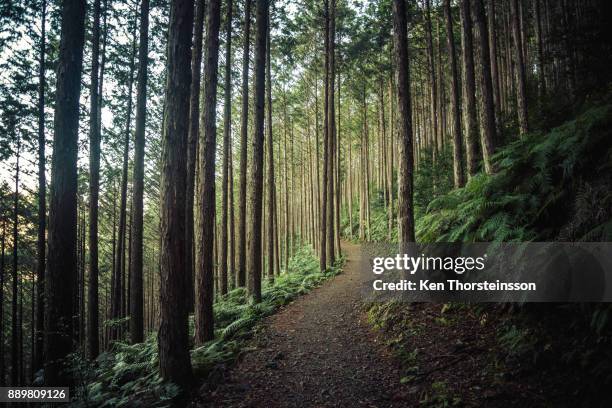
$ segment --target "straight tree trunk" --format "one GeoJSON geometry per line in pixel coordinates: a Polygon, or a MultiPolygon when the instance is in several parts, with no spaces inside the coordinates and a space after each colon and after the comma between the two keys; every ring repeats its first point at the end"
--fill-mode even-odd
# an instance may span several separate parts
{"type": "Polygon", "coordinates": [[[141,0],[140,20],[139,65],[137,81],[135,145],[134,167],[133,171],[132,220],[130,268],[130,303],[129,307],[130,321],[130,335],[132,343],[138,343],[144,341],[144,315],[143,311],[144,305],[143,276],[143,206],[145,138],[147,99],[147,86],[149,18],[149,0],[141,0]]]}
{"type": "Polygon", "coordinates": [[[228,190],[229,166],[231,128],[231,45],[232,23],[232,0],[228,0],[227,4],[226,23],[225,74],[224,117],[223,153],[222,174],[222,201],[221,208],[222,214],[221,218],[220,245],[220,254],[221,258],[219,267],[221,284],[220,289],[221,295],[227,294],[228,288],[228,190]]]}
{"type": "Polygon", "coordinates": [[[204,107],[201,118],[201,126],[202,142],[199,150],[200,202],[199,231],[201,238],[198,248],[198,265],[196,277],[195,337],[196,344],[201,344],[214,338],[213,302],[214,298],[214,250],[213,246],[215,239],[215,167],[216,145],[216,113],[218,70],[220,15],[220,0],[209,0],[207,7],[206,33],[204,45],[205,59],[204,107]]]}
{"type": "Polygon", "coordinates": [[[540,98],[544,98],[546,94],[545,67],[544,55],[543,32],[541,12],[541,0],[534,0],[535,18],[535,27],[536,41],[538,57],[538,79],[540,98]]]}
{"type": "Polygon", "coordinates": [[[187,291],[186,260],[185,230],[186,180],[186,164],[184,159],[187,149],[191,74],[190,65],[190,53],[194,13],[192,0],[172,0],[170,4],[170,12],[167,55],[167,72],[162,148],[161,208],[160,295],[160,319],[158,335],[159,364],[161,377],[180,386],[188,385],[192,375],[189,348],[187,291]]]}
{"type": "Polygon", "coordinates": [[[245,0],[245,11],[243,41],[242,93],[241,130],[240,146],[241,144],[240,163],[239,194],[238,237],[238,263],[237,286],[242,287],[246,286],[246,238],[247,232],[246,228],[247,210],[247,171],[248,135],[249,93],[250,31],[251,11],[251,4],[252,0],[245,0]]]}
{"type": "MultiPolygon", "coordinates": [[[[35,341],[33,370],[37,371],[43,367],[43,343],[44,321],[44,310],[45,306],[44,291],[46,251],[46,161],[45,150],[46,146],[45,129],[45,92],[46,78],[45,63],[46,41],[46,0],[42,0],[41,29],[41,37],[39,57],[38,110],[38,215],[37,255],[36,294],[36,308],[35,341]]],[[[3,373],[0,382],[3,386],[3,373]]],[[[4,288],[1,284],[0,288],[4,288]]]]}
{"type": "Polygon", "coordinates": [[[320,270],[325,271],[328,266],[328,246],[327,241],[328,235],[327,231],[329,227],[328,224],[328,199],[329,157],[329,117],[328,113],[329,95],[329,47],[330,31],[329,0],[324,0],[324,42],[325,54],[324,61],[325,67],[324,90],[324,111],[323,166],[322,184],[321,207],[321,215],[320,232],[321,236],[320,243],[320,270]]]}
{"type": "Polygon", "coordinates": [[[5,357],[4,324],[4,294],[5,270],[5,255],[6,233],[6,217],[4,213],[4,208],[1,208],[2,212],[0,214],[2,221],[2,234],[0,237],[0,288],[3,288],[0,291],[0,336],[2,340],[0,343],[0,386],[6,386],[6,370],[5,357]]]}
{"type": "Polygon", "coordinates": [[[204,22],[205,0],[197,0],[195,4],[195,9],[193,35],[193,45],[191,53],[191,74],[190,101],[190,111],[187,156],[187,185],[186,208],[186,244],[187,248],[186,257],[187,271],[186,275],[187,283],[188,311],[193,313],[195,302],[195,290],[194,286],[195,264],[194,225],[195,225],[194,212],[195,183],[199,138],[200,102],[200,86],[202,51],[202,43],[204,22]]]}
{"type": "Polygon", "coordinates": [[[493,173],[491,158],[494,152],[494,142],[496,138],[495,111],[493,97],[493,89],[491,75],[487,24],[486,24],[483,0],[473,0],[473,7],[472,11],[474,15],[476,33],[479,44],[479,52],[477,53],[479,70],[478,77],[481,93],[481,98],[479,98],[480,115],[482,131],[481,134],[481,145],[485,172],[489,174],[493,173]]]}
{"type": "Polygon", "coordinates": [[[493,97],[496,125],[496,134],[499,136],[501,129],[501,105],[499,72],[497,58],[497,47],[496,24],[496,15],[495,0],[488,0],[488,37],[490,52],[490,62],[492,82],[493,97]]]}
{"type": "Polygon", "coordinates": [[[461,34],[462,52],[463,90],[464,118],[464,130],[466,149],[466,164],[468,176],[471,177],[475,175],[477,171],[478,155],[478,130],[475,92],[476,88],[475,81],[473,49],[473,42],[470,0],[460,0],[461,34]]]}
{"type": "MultiPolygon", "coordinates": [[[[135,66],[136,42],[136,34],[134,29],[133,36],[128,82],[128,97],[123,152],[123,161],[121,185],[117,247],[115,254],[115,282],[114,291],[112,295],[112,311],[111,315],[114,320],[123,316],[125,293],[124,295],[125,264],[127,209],[127,196],[129,153],[129,148],[131,132],[131,121],[133,105],[132,97],[135,66]]],[[[112,339],[117,340],[123,331],[123,327],[118,327],[114,325],[111,334],[112,339]]]]}
{"type": "Polygon", "coordinates": [[[100,20],[100,0],[95,0],[93,14],[94,19],[92,33],[92,62],[90,86],[90,156],[89,160],[90,178],[89,193],[90,197],[89,210],[89,234],[88,238],[89,244],[90,263],[88,297],[88,351],[90,359],[95,359],[99,353],[98,330],[99,332],[98,291],[99,265],[98,258],[98,221],[100,178],[100,150],[101,128],[100,110],[99,79],[100,20]]]}
{"type": "Polygon", "coordinates": [[[12,271],[12,303],[11,326],[11,385],[16,386],[20,385],[19,367],[19,355],[22,344],[19,337],[22,328],[18,321],[19,312],[18,311],[18,289],[19,285],[18,268],[18,259],[19,235],[18,237],[19,225],[18,219],[19,213],[19,188],[20,166],[21,142],[19,134],[17,134],[15,182],[15,188],[13,208],[13,214],[12,271]]]}
{"type": "Polygon", "coordinates": [[[426,11],[426,26],[425,30],[426,34],[427,52],[430,87],[431,109],[431,120],[433,136],[432,140],[434,141],[433,146],[435,152],[442,149],[442,139],[439,133],[438,113],[436,72],[435,68],[434,57],[432,33],[431,12],[431,0],[425,0],[426,11]]]}
{"type": "Polygon", "coordinates": [[[266,57],[267,107],[267,141],[268,161],[267,176],[268,192],[267,221],[268,225],[267,232],[267,248],[268,270],[268,277],[272,282],[274,279],[274,274],[275,264],[274,260],[275,248],[275,230],[274,226],[275,220],[275,199],[274,195],[276,188],[275,184],[273,135],[272,118],[272,90],[271,67],[271,41],[270,28],[268,23],[266,35],[266,46],[267,50],[266,57]]]}
{"type": "Polygon", "coordinates": [[[253,150],[250,189],[251,193],[249,217],[249,225],[251,229],[251,235],[248,245],[248,292],[253,302],[257,303],[261,302],[262,249],[262,213],[264,152],[265,76],[267,35],[269,20],[269,0],[256,0],[256,24],[255,47],[255,73],[254,96],[254,127],[253,150]]]}
{"type": "Polygon", "coordinates": [[[399,126],[400,143],[399,155],[400,165],[398,202],[399,222],[399,243],[403,244],[415,241],[414,221],[412,201],[413,197],[413,160],[411,107],[410,94],[410,82],[407,35],[406,7],[405,0],[393,0],[393,38],[395,53],[395,71],[398,100],[399,126]]]}
{"type": "Polygon", "coordinates": [[[62,359],[72,352],[74,280],[76,273],[77,181],[77,163],[79,107],[84,39],[85,0],[65,0],[62,4],[62,16],[59,55],[58,59],[52,164],[48,243],[47,273],[45,283],[45,337],[44,342],[45,386],[65,386],[71,383],[70,374],[63,369],[62,359]]]}
{"type": "Polygon", "coordinates": [[[335,146],[336,129],[335,116],[335,18],[336,0],[327,0],[328,6],[328,56],[327,75],[328,79],[327,90],[327,133],[328,131],[327,140],[328,147],[327,174],[327,236],[326,240],[327,248],[327,264],[332,267],[335,262],[334,208],[335,196],[334,192],[335,146]]]}
{"type": "Polygon", "coordinates": [[[459,84],[453,28],[450,0],[444,0],[444,10],[446,23],[448,52],[450,61],[451,75],[451,99],[453,138],[453,177],[455,189],[461,187],[465,184],[465,179],[463,171],[462,136],[461,129],[460,106],[460,95],[459,84]]]}
{"type": "Polygon", "coordinates": [[[525,136],[529,129],[527,109],[526,90],[526,79],[524,55],[523,56],[519,16],[519,9],[518,0],[510,0],[512,20],[512,33],[514,44],[516,65],[516,85],[517,109],[519,125],[519,129],[521,137],[525,136]]]}

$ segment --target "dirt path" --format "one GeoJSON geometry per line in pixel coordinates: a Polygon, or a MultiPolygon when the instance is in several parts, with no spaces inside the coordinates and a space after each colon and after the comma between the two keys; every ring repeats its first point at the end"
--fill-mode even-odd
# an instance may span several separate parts
{"type": "Polygon", "coordinates": [[[231,407],[380,407],[407,406],[407,401],[399,401],[399,368],[371,332],[364,319],[359,294],[360,283],[357,268],[359,246],[346,243],[342,246],[347,258],[344,272],[291,304],[265,321],[263,331],[259,333],[255,342],[256,350],[247,353],[239,364],[231,370],[221,386],[205,397],[200,406],[231,407]]]}

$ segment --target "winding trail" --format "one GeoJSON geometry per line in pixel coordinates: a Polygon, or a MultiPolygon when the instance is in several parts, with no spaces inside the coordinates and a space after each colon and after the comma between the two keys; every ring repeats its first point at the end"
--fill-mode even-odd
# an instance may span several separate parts
{"type": "Polygon", "coordinates": [[[233,407],[402,407],[412,405],[401,397],[399,379],[399,367],[368,327],[360,300],[360,284],[357,264],[360,255],[358,245],[343,242],[343,251],[347,258],[343,273],[326,282],[320,287],[301,297],[264,321],[262,331],[256,335],[253,351],[247,352],[237,366],[230,370],[227,377],[217,389],[205,395],[198,406],[233,407]]]}

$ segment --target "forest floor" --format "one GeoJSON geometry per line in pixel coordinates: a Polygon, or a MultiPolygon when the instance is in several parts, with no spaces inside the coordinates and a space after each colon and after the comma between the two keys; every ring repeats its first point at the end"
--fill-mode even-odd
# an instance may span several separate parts
{"type": "Polygon", "coordinates": [[[342,273],[264,320],[236,365],[222,369],[198,391],[191,407],[410,407],[491,406],[498,407],[543,405],[546,386],[521,369],[517,372],[495,357],[498,351],[495,323],[461,308],[447,312],[441,310],[442,305],[429,304],[397,305],[385,327],[374,331],[360,294],[361,278],[358,269],[360,246],[343,242],[346,263],[342,273]]]}

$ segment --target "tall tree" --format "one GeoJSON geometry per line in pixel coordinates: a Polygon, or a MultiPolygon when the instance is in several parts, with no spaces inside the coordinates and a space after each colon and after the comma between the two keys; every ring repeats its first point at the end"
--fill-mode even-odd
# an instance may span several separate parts
{"type": "Polygon", "coordinates": [[[465,180],[463,170],[462,135],[461,131],[460,102],[460,95],[458,73],[454,37],[452,17],[450,0],[444,0],[444,11],[446,23],[447,35],[447,43],[451,72],[451,98],[453,141],[453,175],[454,185],[457,189],[465,184],[465,180]]]}
{"type": "Polygon", "coordinates": [[[170,4],[170,12],[167,53],[167,72],[162,142],[161,214],[160,295],[160,317],[158,339],[160,373],[163,378],[179,385],[186,385],[192,377],[189,349],[188,318],[188,308],[185,295],[187,288],[187,282],[185,256],[187,250],[184,239],[185,229],[186,173],[185,155],[187,146],[191,73],[190,66],[190,50],[194,11],[192,0],[172,0],[170,4]]]}
{"type": "Polygon", "coordinates": [[[517,109],[519,125],[520,135],[523,136],[529,131],[528,117],[527,110],[526,79],[524,55],[522,51],[522,40],[519,17],[519,9],[518,0],[510,0],[512,24],[512,35],[514,43],[514,55],[516,63],[516,87],[517,109]]]}
{"type": "Polygon", "coordinates": [[[197,259],[199,263],[196,278],[195,333],[195,340],[198,345],[214,338],[214,319],[213,315],[214,285],[214,258],[213,245],[215,238],[215,169],[216,147],[216,114],[220,16],[220,0],[210,0],[207,5],[206,35],[204,44],[205,58],[205,67],[204,100],[206,104],[202,112],[201,123],[201,130],[202,138],[199,151],[200,199],[200,214],[198,227],[201,238],[199,243],[197,259]]]}
{"type": "Polygon", "coordinates": [[[494,110],[493,89],[490,65],[490,54],[488,38],[488,33],[483,0],[473,0],[473,6],[472,10],[474,17],[475,27],[479,44],[479,52],[476,53],[478,60],[478,81],[480,86],[481,98],[478,97],[481,126],[481,144],[484,167],[486,173],[490,175],[493,171],[491,157],[494,152],[494,142],[496,138],[495,109],[494,110]]]}
{"type": "Polygon", "coordinates": [[[205,0],[197,0],[195,3],[195,10],[193,34],[193,44],[191,56],[191,70],[190,109],[188,143],[187,152],[187,185],[186,208],[186,244],[187,248],[186,257],[187,273],[186,271],[187,285],[187,292],[189,311],[193,313],[195,301],[195,286],[194,288],[195,266],[194,225],[195,225],[194,214],[195,180],[199,139],[200,101],[200,84],[202,53],[202,43],[204,22],[205,6],[205,0]]]}
{"type": "Polygon", "coordinates": [[[220,290],[221,294],[226,294],[228,290],[228,225],[229,165],[231,130],[231,46],[232,24],[232,0],[228,0],[227,4],[226,19],[225,70],[225,84],[224,117],[223,152],[222,175],[222,202],[221,209],[222,213],[221,222],[221,240],[220,244],[221,248],[221,257],[219,269],[221,284],[220,290]]]}
{"type": "Polygon", "coordinates": [[[77,151],[79,108],[84,40],[85,0],[64,0],[62,4],[61,34],[57,72],[57,77],[52,164],[48,243],[47,274],[45,284],[46,305],[45,312],[45,386],[64,386],[70,383],[70,376],[63,366],[63,360],[72,350],[72,321],[74,290],[74,283],[76,275],[77,179],[77,151]]]}
{"type": "Polygon", "coordinates": [[[475,92],[476,92],[473,50],[473,41],[470,0],[460,0],[461,37],[462,51],[463,93],[464,130],[466,150],[466,163],[467,173],[469,177],[475,175],[477,171],[478,155],[478,130],[475,92]]]}
{"type": "Polygon", "coordinates": [[[243,287],[246,283],[246,243],[247,195],[247,169],[248,145],[249,85],[250,39],[251,0],[245,0],[245,10],[243,40],[242,95],[241,121],[240,154],[239,198],[238,231],[238,263],[237,286],[243,287]]]}
{"type": "Polygon", "coordinates": [[[45,125],[45,97],[46,75],[45,65],[46,45],[46,0],[42,0],[41,9],[41,27],[39,56],[38,109],[38,233],[37,238],[36,311],[36,317],[34,361],[33,365],[34,370],[39,370],[43,364],[43,342],[44,320],[44,309],[45,305],[44,296],[44,290],[46,251],[46,162],[45,150],[46,148],[45,125]]]}
{"type": "Polygon", "coordinates": [[[19,356],[22,343],[19,338],[23,326],[17,321],[20,314],[18,310],[19,282],[18,268],[19,228],[19,196],[21,141],[20,135],[17,132],[16,149],[15,187],[13,206],[12,263],[12,295],[11,302],[12,306],[11,321],[11,385],[14,386],[20,385],[20,378],[19,371],[20,361],[19,356]]]}
{"type": "Polygon", "coordinates": [[[333,265],[335,261],[334,208],[335,196],[334,192],[335,146],[336,131],[335,110],[335,40],[336,0],[326,0],[329,8],[327,12],[328,28],[327,34],[328,38],[326,76],[327,74],[327,113],[327,139],[328,159],[325,165],[328,166],[327,173],[327,198],[326,202],[327,208],[327,239],[326,237],[327,253],[326,257],[329,265],[333,265]]]}
{"type": "Polygon", "coordinates": [[[248,267],[249,271],[248,292],[253,302],[257,303],[261,301],[262,248],[263,171],[264,161],[264,119],[265,97],[265,78],[267,34],[269,21],[269,0],[256,0],[255,64],[254,103],[254,131],[250,189],[251,193],[249,217],[249,225],[251,229],[251,233],[248,243],[248,267]]]}
{"type": "Polygon", "coordinates": [[[100,155],[101,123],[99,101],[99,62],[100,40],[100,0],[95,0],[93,12],[92,43],[92,63],[90,77],[90,149],[89,166],[90,177],[89,194],[90,198],[89,209],[89,232],[88,239],[89,243],[90,265],[88,293],[88,352],[91,359],[95,359],[99,353],[99,317],[98,304],[99,300],[98,287],[99,276],[98,243],[98,224],[100,177],[100,155]]]}
{"type": "Polygon", "coordinates": [[[425,0],[425,30],[427,47],[427,51],[430,92],[431,112],[432,139],[434,150],[434,152],[442,149],[442,138],[439,132],[438,115],[438,101],[437,97],[438,93],[437,86],[436,69],[435,69],[432,28],[431,15],[431,0],[425,0]]]}
{"type": "Polygon", "coordinates": [[[398,183],[399,187],[398,197],[399,239],[400,243],[415,242],[415,237],[413,207],[413,148],[410,91],[410,82],[406,9],[405,0],[393,0],[393,34],[395,71],[398,106],[399,162],[400,162],[398,183]]]}
{"type": "Polygon", "coordinates": [[[275,181],[273,136],[272,115],[272,88],[271,65],[271,42],[270,25],[269,23],[266,35],[267,50],[266,57],[266,89],[267,93],[266,97],[267,113],[266,123],[267,127],[267,139],[266,137],[268,157],[267,178],[268,189],[267,192],[267,241],[267,260],[268,276],[270,280],[274,280],[275,260],[275,238],[277,233],[275,230],[275,218],[276,220],[275,205],[276,202],[275,195],[276,188],[275,181]]]}
{"type": "Polygon", "coordinates": [[[0,341],[0,386],[6,386],[6,373],[5,354],[4,347],[5,349],[4,332],[4,294],[5,272],[5,256],[6,234],[6,220],[4,208],[4,203],[0,203],[0,214],[2,225],[2,229],[0,239],[0,341]]]}
{"type": "Polygon", "coordinates": [[[143,206],[144,170],[145,130],[147,110],[147,87],[149,16],[149,0],[141,0],[139,44],[138,58],[139,64],[137,80],[136,113],[135,148],[133,175],[131,248],[130,265],[130,303],[129,307],[130,317],[129,323],[130,333],[130,339],[133,343],[142,342],[144,338],[144,324],[143,305],[144,301],[143,284],[143,206]]]}

